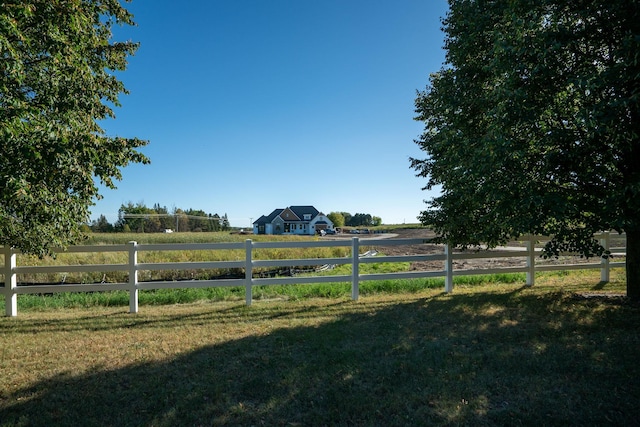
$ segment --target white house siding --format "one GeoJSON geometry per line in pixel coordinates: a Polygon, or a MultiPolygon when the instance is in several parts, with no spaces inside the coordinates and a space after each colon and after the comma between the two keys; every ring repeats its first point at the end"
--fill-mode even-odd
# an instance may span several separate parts
{"type": "Polygon", "coordinates": [[[290,232],[291,234],[300,235],[313,235],[314,231],[312,230],[314,230],[310,225],[309,223],[303,222],[294,222],[290,223],[290,232]]]}
{"type": "Polygon", "coordinates": [[[319,222],[324,222],[327,224],[320,224],[317,229],[319,230],[322,229],[332,229],[333,227],[333,223],[326,216],[322,215],[317,215],[313,220],[310,225],[313,229],[313,233],[311,234],[315,234],[316,228],[316,224],[319,222]]]}

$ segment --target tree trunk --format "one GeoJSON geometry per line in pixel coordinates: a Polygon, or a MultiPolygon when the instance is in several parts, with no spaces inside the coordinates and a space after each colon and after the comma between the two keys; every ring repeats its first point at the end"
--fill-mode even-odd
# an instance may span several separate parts
{"type": "Polygon", "coordinates": [[[633,301],[640,301],[640,228],[634,228],[626,230],[627,241],[626,244],[626,269],[627,291],[627,297],[633,301]]]}

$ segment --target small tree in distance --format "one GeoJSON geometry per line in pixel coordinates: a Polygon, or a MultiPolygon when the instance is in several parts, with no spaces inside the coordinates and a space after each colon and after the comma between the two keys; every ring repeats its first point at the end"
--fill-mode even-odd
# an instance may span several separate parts
{"type": "Polygon", "coordinates": [[[331,213],[327,214],[327,218],[333,223],[334,227],[344,227],[345,223],[345,219],[342,213],[336,212],[329,212],[331,213]]]}
{"type": "Polygon", "coordinates": [[[373,216],[369,214],[359,213],[353,215],[347,212],[330,212],[327,216],[333,223],[335,227],[339,227],[348,226],[352,227],[367,226],[378,226],[382,224],[382,219],[379,217],[373,216]]]}
{"type": "Polygon", "coordinates": [[[101,232],[105,233],[114,231],[114,226],[108,222],[108,221],[104,215],[100,215],[100,216],[97,220],[93,221],[90,227],[91,231],[96,232],[101,232]]]}

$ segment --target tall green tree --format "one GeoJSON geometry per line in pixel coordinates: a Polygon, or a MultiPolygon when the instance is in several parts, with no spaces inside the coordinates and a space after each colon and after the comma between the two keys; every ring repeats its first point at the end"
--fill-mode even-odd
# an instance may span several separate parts
{"type": "Polygon", "coordinates": [[[419,92],[416,101],[417,120],[425,122],[425,131],[416,142],[426,154],[426,159],[411,158],[411,167],[428,180],[425,189],[439,189],[440,193],[428,202],[419,219],[440,233],[442,240],[460,246],[475,245],[484,242],[494,246],[528,233],[551,235],[554,239],[545,246],[545,254],[551,256],[565,250],[581,252],[585,256],[606,256],[605,251],[591,235],[604,229],[627,233],[627,295],[640,300],[640,55],[640,2],[629,0],[516,0],[505,1],[449,0],[450,9],[444,20],[446,62],[440,71],[432,75],[426,90],[419,92]]]}
{"type": "Polygon", "coordinates": [[[345,224],[345,219],[342,213],[338,212],[330,212],[327,216],[332,222],[334,226],[339,228],[344,226],[345,224]]]}
{"type": "Polygon", "coordinates": [[[359,213],[355,213],[349,220],[345,225],[357,227],[360,226],[371,226],[372,224],[372,216],[369,214],[359,213]]]}
{"type": "Polygon", "coordinates": [[[44,255],[54,246],[64,246],[77,242],[81,237],[80,225],[88,220],[90,207],[99,196],[98,183],[115,189],[114,180],[122,179],[120,169],[131,162],[148,163],[148,159],[136,149],[147,143],[139,138],[108,137],[98,123],[114,116],[111,106],[119,106],[119,95],[127,91],[114,72],[125,70],[128,56],[134,54],[137,43],[112,41],[112,27],[116,24],[133,25],[132,15],[116,0],[21,0],[0,2],[0,202],[0,244],[12,246],[29,253],[44,255]]]}
{"type": "Polygon", "coordinates": [[[222,218],[221,229],[224,231],[229,230],[231,226],[230,222],[226,213],[222,216],[222,218]]]}
{"type": "Polygon", "coordinates": [[[166,206],[162,206],[158,203],[154,203],[153,209],[158,216],[159,221],[160,225],[160,230],[163,231],[169,229],[173,229],[175,226],[175,220],[174,216],[169,214],[169,211],[166,206]]]}
{"type": "Polygon", "coordinates": [[[209,219],[208,214],[201,210],[189,209],[185,212],[188,217],[188,231],[205,231],[203,232],[213,231],[211,226],[211,222],[209,219]]]}
{"type": "Polygon", "coordinates": [[[173,213],[176,223],[175,231],[184,232],[190,231],[189,226],[189,219],[184,210],[179,208],[175,208],[173,213]]]}
{"type": "Polygon", "coordinates": [[[343,225],[350,226],[351,221],[352,217],[351,213],[347,212],[337,212],[341,214],[342,214],[344,222],[343,225]]]}
{"type": "Polygon", "coordinates": [[[100,215],[99,219],[93,221],[90,227],[91,231],[96,232],[100,232],[105,233],[114,231],[114,226],[108,222],[107,218],[103,215],[100,215]]]}
{"type": "Polygon", "coordinates": [[[122,204],[118,212],[118,220],[116,226],[116,228],[120,230],[127,229],[133,232],[155,232],[159,231],[159,220],[155,211],[149,208],[142,202],[135,204],[129,202],[126,204],[122,204]]]}

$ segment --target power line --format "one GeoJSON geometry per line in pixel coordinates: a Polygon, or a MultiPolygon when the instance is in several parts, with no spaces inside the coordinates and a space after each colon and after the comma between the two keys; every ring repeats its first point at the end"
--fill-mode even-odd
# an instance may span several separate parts
{"type": "Polygon", "coordinates": [[[159,214],[121,214],[120,216],[123,218],[144,218],[146,219],[156,217],[168,217],[173,218],[177,216],[182,218],[186,217],[192,219],[198,219],[205,220],[203,219],[221,220],[225,219],[230,222],[232,221],[240,223],[246,221],[248,218],[252,224],[253,223],[252,218],[248,217],[244,218],[230,218],[223,216],[213,217],[205,216],[189,215],[181,213],[179,214],[159,214]]]}
{"type": "Polygon", "coordinates": [[[170,218],[179,217],[183,218],[185,217],[190,219],[209,220],[223,220],[227,218],[223,217],[207,216],[202,216],[182,214],[123,214],[122,217],[125,218],[142,218],[146,219],[158,217],[166,217],[170,218]]]}
{"type": "Polygon", "coordinates": [[[180,219],[185,218],[189,220],[208,221],[216,221],[219,225],[223,225],[225,222],[230,225],[229,221],[226,217],[212,216],[208,216],[190,215],[182,213],[169,214],[147,213],[145,214],[121,214],[122,218],[140,219],[163,218],[168,218],[175,219],[175,228],[178,232],[180,227],[179,228],[180,219]]]}

